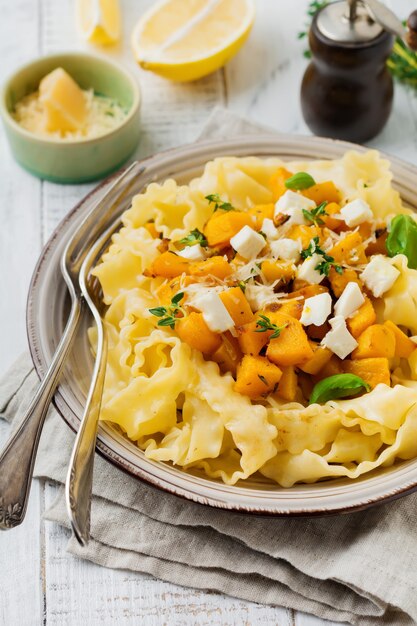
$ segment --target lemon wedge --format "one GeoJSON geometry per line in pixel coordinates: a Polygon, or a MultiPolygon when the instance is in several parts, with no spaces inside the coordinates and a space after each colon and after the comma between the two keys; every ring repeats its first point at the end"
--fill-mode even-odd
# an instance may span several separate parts
{"type": "Polygon", "coordinates": [[[132,37],[132,44],[135,57],[141,67],[175,81],[188,81],[197,79],[214,71],[225,64],[240,48],[248,36],[254,20],[255,11],[253,0],[162,0],[144,14],[135,27],[132,37]]]}
{"type": "Polygon", "coordinates": [[[76,6],[78,30],[85,39],[92,43],[106,45],[115,43],[120,39],[121,29],[121,15],[120,11],[119,0],[77,0],[76,6]]]}

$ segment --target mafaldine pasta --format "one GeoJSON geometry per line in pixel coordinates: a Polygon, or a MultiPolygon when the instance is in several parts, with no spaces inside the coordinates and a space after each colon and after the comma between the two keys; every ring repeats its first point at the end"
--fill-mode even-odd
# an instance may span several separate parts
{"type": "MultiPolygon", "coordinates": [[[[284,162],[275,158],[218,158],[206,164],[202,176],[181,187],[173,180],[150,184],[144,193],[134,196],[131,208],[124,213],[121,228],[94,271],[101,284],[107,310],[103,319],[109,345],[101,419],[115,424],[151,459],[202,473],[231,485],[255,475],[287,487],[333,477],[356,478],[374,469],[417,456],[417,223],[393,186],[388,162],[375,151],[360,153],[351,151],[334,161],[284,162]]],[[[90,340],[94,349],[95,329],[90,329],[90,340]]]]}

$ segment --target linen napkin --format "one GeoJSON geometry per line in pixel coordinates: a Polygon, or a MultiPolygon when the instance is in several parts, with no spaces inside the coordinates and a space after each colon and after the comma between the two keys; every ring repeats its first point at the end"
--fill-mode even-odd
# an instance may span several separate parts
{"type": "MultiPolygon", "coordinates": [[[[417,624],[417,494],[359,513],[316,519],[278,519],[247,516],[214,509],[183,500],[155,489],[128,476],[97,455],[95,463],[92,509],[91,542],[82,549],[74,538],[69,541],[68,550],[73,554],[107,567],[144,572],[173,583],[216,591],[254,602],[289,607],[314,614],[319,617],[364,626],[417,624]]],[[[51,408],[42,434],[35,470],[35,477],[54,481],[61,485],[55,502],[45,515],[47,519],[68,527],[63,488],[74,435],[55,411],[51,408]]],[[[38,383],[29,355],[24,354],[0,382],[0,416],[15,425],[31,398],[38,383]]],[[[215,110],[201,137],[216,137],[247,132],[259,132],[259,127],[223,110],[215,110]]]]}

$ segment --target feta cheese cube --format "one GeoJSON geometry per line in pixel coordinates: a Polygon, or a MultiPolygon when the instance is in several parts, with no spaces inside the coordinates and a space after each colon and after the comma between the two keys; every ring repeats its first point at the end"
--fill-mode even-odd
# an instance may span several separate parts
{"type": "Polygon", "coordinates": [[[276,241],[271,242],[270,245],[271,252],[273,257],[288,260],[290,260],[295,262],[299,260],[301,251],[301,243],[295,240],[287,238],[283,238],[276,241]]]}
{"type": "Polygon", "coordinates": [[[193,297],[192,306],[201,312],[206,323],[210,330],[214,332],[224,332],[233,328],[234,326],[234,322],[218,294],[214,291],[208,291],[207,292],[194,298],[193,297]]]}
{"type": "Polygon", "coordinates": [[[263,236],[258,233],[249,226],[245,225],[237,234],[230,239],[231,246],[244,258],[249,259],[256,257],[264,247],[266,242],[263,236]]]}
{"type": "Polygon", "coordinates": [[[204,248],[199,244],[192,246],[187,246],[183,249],[177,252],[178,255],[184,258],[197,261],[204,260],[206,256],[204,248]]]}
{"type": "Polygon", "coordinates": [[[392,265],[390,261],[384,255],[375,255],[370,261],[360,276],[367,287],[375,297],[380,297],[393,286],[400,274],[400,271],[392,265]]]}
{"type": "Polygon", "coordinates": [[[329,293],[323,293],[310,297],[305,300],[300,321],[305,326],[313,324],[319,326],[325,323],[331,312],[332,300],[329,293]]]}
{"type": "Polygon", "coordinates": [[[364,222],[368,221],[372,221],[374,217],[373,213],[369,205],[362,199],[358,198],[348,203],[342,208],[340,212],[345,222],[348,226],[352,228],[364,222]]]}
{"type": "Polygon", "coordinates": [[[325,276],[315,269],[318,264],[323,261],[323,257],[316,253],[309,257],[298,267],[297,273],[297,277],[301,280],[303,280],[311,284],[319,284],[324,280],[325,276]]]}
{"type": "Polygon", "coordinates": [[[303,209],[310,210],[316,207],[316,203],[313,201],[291,190],[287,190],[278,200],[275,205],[275,211],[274,215],[281,214],[289,215],[290,219],[285,223],[290,224],[309,224],[308,220],[304,217],[303,209]]]}
{"type": "Polygon", "coordinates": [[[339,315],[329,320],[332,330],[326,334],[321,343],[325,347],[329,349],[341,359],[345,358],[356,348],[358,344],[347,328],[345,320],[343,316],[339,315]]]}
{"type": "Polygon", "coordinates": [[[352,281],[348,283],[336,303],[334,308],[335,316],[341,316],[345,318],[351,317],[366,300],[357,283],[352,281]]]}
{"type": "Polygon", "coordinates": [[[265,218],[262,223],[261,230],[266,236],[268,240],[273,240],[277,239],[278,235],[278,231],[274,224],[273,220],[269,219],[270,218],[265,218]]]}

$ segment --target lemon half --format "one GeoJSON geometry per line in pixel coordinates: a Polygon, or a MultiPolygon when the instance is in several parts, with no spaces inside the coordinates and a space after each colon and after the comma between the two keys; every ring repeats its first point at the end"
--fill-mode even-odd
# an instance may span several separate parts
{"type": "Polygon", "coordinates": [[[254,20],[255,11],[253,0],[162,0],[144,14],[135,27],[132,37],[132,45],[136,59],[143,68],[175,81],[190,81],[203,77],[224,65],[240,48],[248,36],[254,20]]]}
{"type": "Polygon", "coordinates": [[[83,38],[93,43],[104,45],[112,44],[116,42],[120,39],[121,31],[121,15],[120,11],[119,0],[77,0],[76,8],[78,29],[83,38]]]}

